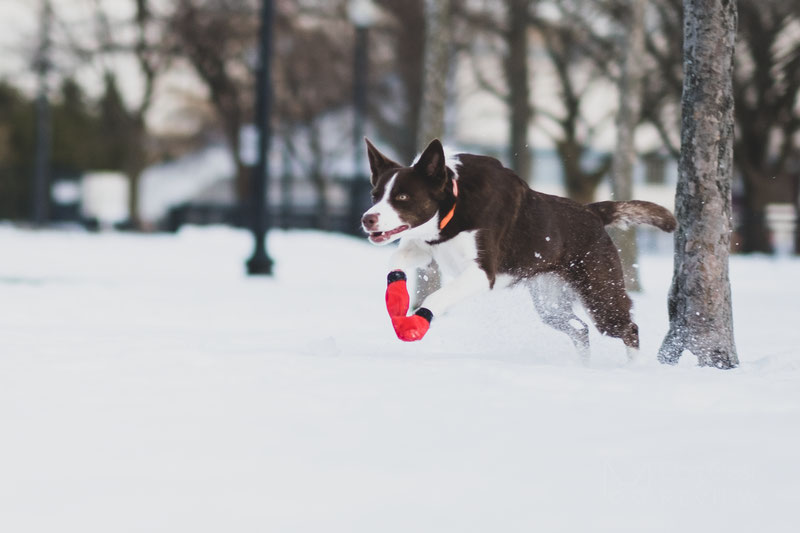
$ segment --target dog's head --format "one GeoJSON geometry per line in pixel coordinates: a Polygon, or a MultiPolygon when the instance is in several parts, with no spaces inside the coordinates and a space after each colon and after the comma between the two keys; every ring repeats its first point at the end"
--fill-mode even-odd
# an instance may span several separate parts
{"type": "Polygon", "coordinates": [[[404,167],[396,163],[379,152],[370,141],[366,140],[371,173],[373,206],[362,216],[362,227],[369,235],[369,240],[375,244],[386,244],[407,235],[417,235],[423,238],[433,239],[438,232],[437,222],[439,217],[440,205],[446,197],[445,189],[448,182],[448,175],[443,148],[439,140],[433,140],[411,167],[404,167]]]}

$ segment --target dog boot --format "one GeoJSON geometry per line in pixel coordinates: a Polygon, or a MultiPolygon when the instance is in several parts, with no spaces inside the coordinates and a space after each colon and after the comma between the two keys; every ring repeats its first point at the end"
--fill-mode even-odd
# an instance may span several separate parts
{"type": "Polygon", "coordinates": [[[432,313],[427,308],[420,308],[412,316],[391,317],[392,324],[399,339],[407,342],[416,341],[422,339],[429,329],[430,323],[433,317],[432,313]]]}
{"type": "Polygon", "coordinates": [[[387,287],[385,295],[386,307],[390,317],[405,317],[409,308],[409,297],[407,289],[407,279],[405,273],[399,269],[388,273],[387,283],[387,287]]]}

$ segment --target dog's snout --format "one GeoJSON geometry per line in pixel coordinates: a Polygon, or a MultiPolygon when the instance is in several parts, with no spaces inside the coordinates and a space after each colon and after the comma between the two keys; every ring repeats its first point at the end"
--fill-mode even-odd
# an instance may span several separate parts
{"type": "Polygon", "coordinates": [[[379,218],[378,214],[371,214],[367,213],[362,218],[362,223],[365,229],[369,231],[373,230],[377,227],[379,218]]]}

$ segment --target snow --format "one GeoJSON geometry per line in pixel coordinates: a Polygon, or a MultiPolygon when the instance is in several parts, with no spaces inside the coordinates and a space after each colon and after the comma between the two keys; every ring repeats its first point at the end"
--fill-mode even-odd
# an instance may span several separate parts
{"type": "Polygon", "coordinates": [[[288,532],[795,531],[800,493],[800,350],[798,260],[734,257],[731,264],[736,338],[742,366],[730,372],[698,367],[690,354],[676,367],[659,366],[654,357],[667,328],[666,297],[672,269],[670,256],[646,255],[639,259],[645,292],[633,298],[642,336],[641,360],[627,365],[623,345],[592,332],[591,363],[582,365],[566,336],[541,325],[523,289],[490,293],[437,318],[424,341],[407,345],[395,339],[382,303],[388,250],[357,239],[314,232],[271,232],[267,246],[276,262],[275,278],[246,278],[242,267],[253,245],[246,231],[189,228],[176,235],[151,236],[54,231],[31,232],[0,225],[0,425],[0,530],[12,532],[288,532]]]}

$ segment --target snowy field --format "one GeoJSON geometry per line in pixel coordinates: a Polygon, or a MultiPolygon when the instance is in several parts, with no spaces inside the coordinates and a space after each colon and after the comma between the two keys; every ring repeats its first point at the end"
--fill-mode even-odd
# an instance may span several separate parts
{"type": "Polygon", "coordinates": [[[436,319],[424,341],[407,345],[395,339],[382,302],[389,249],[373,247],[356,239],[311,232],[272,232],[268,246],[277,266],[274,279],[247,279],[242,268],[252,246],[248,233],[221,228],[185,230],[176,236],[92,235],[79,232],[34,232],[0,227],[0,532],[311,532],[711,532],[798,532],[800,491],[800,260],[735,257],[732,264],[735,329],[741,367],[732,371],[698,368],[690,355],[676,367],[659,366],[654,357],[667,328],[666,295],[672,268],[670,256],[644,256],[640,262],[645,292],[633,299],[642,337],[642,361],[628,366],[621,343],[592,334],[593,359],[581,365],[567,338],[540,323],[524,290],[490,293],[436,319]]]}

